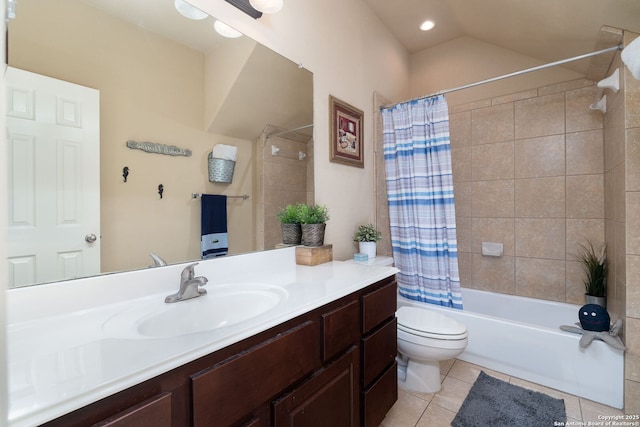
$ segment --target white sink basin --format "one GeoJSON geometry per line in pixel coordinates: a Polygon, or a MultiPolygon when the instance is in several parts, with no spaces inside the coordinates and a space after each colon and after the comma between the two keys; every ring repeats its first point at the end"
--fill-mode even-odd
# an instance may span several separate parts
{"type": "Polygon", "coordinates": [[[139,300],[132,305],[109,318],[103,325],[103,331],[109,336],[121,338],[165,338],[207,331],[230,326],[257,316],[271,309],[288,296],[286,289],[275,286],[257,283],[241,283],[237,284],[228,284],[205,287],[207,294],[199,297],[174,303],[164,303],[164,295],[157,295],[139,300]]]}

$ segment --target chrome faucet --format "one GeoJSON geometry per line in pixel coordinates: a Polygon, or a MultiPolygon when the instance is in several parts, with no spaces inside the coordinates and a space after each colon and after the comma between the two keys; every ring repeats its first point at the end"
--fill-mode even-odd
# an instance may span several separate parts
{"type": "Polygon", "coordinates": [[[155,253],[151,253],[149,254],[152,259],[154,263],[154,265],[148,267],[153,267],[166,266],[167,264],[167,262],[155,253]]]}
{"type": "Polygon", "coordinates": [[[165,298],[165,303],[173,303],[197,297],[206,294],[206,290],[199,287],[204,286],[209,280],[205,277],[201,276],[195,277],[195,267],[199,263],[193,263],[186,266],[183,270],[181,274],[180,287],[177,293],[170,295],[165,298]]]}

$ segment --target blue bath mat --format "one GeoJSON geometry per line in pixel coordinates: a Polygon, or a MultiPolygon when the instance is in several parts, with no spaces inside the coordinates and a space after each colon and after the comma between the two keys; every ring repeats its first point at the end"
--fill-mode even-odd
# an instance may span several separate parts
{"type": "Polygon", "coordinates": [[[511,427],[515,426],[542,427],[564,424],[566,420],[565,400],[552,398],[546,394],[520,387],[490,376],[481,371],[451,425],[455,427],[511,427]]]}

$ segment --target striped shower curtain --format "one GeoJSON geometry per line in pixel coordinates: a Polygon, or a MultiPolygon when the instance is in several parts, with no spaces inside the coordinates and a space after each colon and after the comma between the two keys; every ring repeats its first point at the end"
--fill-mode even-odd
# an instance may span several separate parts
{"type": "Polygon", "coordinates": [[[462,301],[458,269],[456,229],[449,131],[448,106],[443,95],[435,97],[410,101],[382,110],[383,126],[384,156],[393,253],[396,266],[400,271],[397,276],[400,294],[409,299],[462,309],[462,301]]]}

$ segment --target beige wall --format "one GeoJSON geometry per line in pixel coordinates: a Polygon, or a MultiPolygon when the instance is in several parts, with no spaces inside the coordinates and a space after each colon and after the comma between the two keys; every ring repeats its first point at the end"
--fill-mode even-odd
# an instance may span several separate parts
{"type": "MultiPolygon", "coordinates": [[[[541,61],[468,37],[461,37],[454,40],[412,55],[410,59],[410,97],[417,97],[452,88],[541,65],[541,61]]],[[[525,90],[581,78],[581,75],[562,67],[552,67],[543,70],[447,94],[447,100],[450,106],[518,92],[525,90]]]]}
{"type": "MultiPolygon", "coordinates": [[[[20,19],[11,23],[10,62],[12,66],[99,89],[101,98],[101,231],[102,271],[115,271],[146,267],[150,263],[149,252],[156,252],[170,263],[200,258],[200,202],[191,198],[191,193],[208,193],[233,195],[252,194],[253,178],[252,174],[253,142],[205,132],[205,58],[202,53],[140,30],[136,27],[95,13],[93,9],[74,2],[76,14],[60,16],[60,2],[26,1],[20,3],[20,13],[36,16],[26,27],[20,19]],[[207,156],[213,146],[219,143],[235,145],[239,150],[233,181],[230,185],[208,183],[207,156]],[[191,149],[193,153],[190,157],[173,157],[129,149],[124,145],[127,140],[155,142],[191,149]],[[130,171],[127,183],[123,183],[122,170],[125,165],[130,171]],[[160,199],[157,189],[159,184],[164,185],[164,197],[160,199]],[[95,45],[101,46],[99,58],[95,53],[95,45]],[[28,9],[38,6],[37,14],[28,9]],[[89,63],[78,59],[89,58],[89,63]]],[[[252,205],[253,200],[228,199],[229,253],[241,253],[254,250],[255,237],[252,205]]]]}
{"type": "Polygon", "coordinates": [[[222,46],[217,48],[218,55],[206,55],[206,65],[207,73],[205,73],[206,84],[205,101],[205,112],[204,114],[205,126],[208,129],[218,113],[243,68],[249,60],[256,46],[256,42],[247,37],[240,37],[233,43],[223,43],[222,46]]]}

